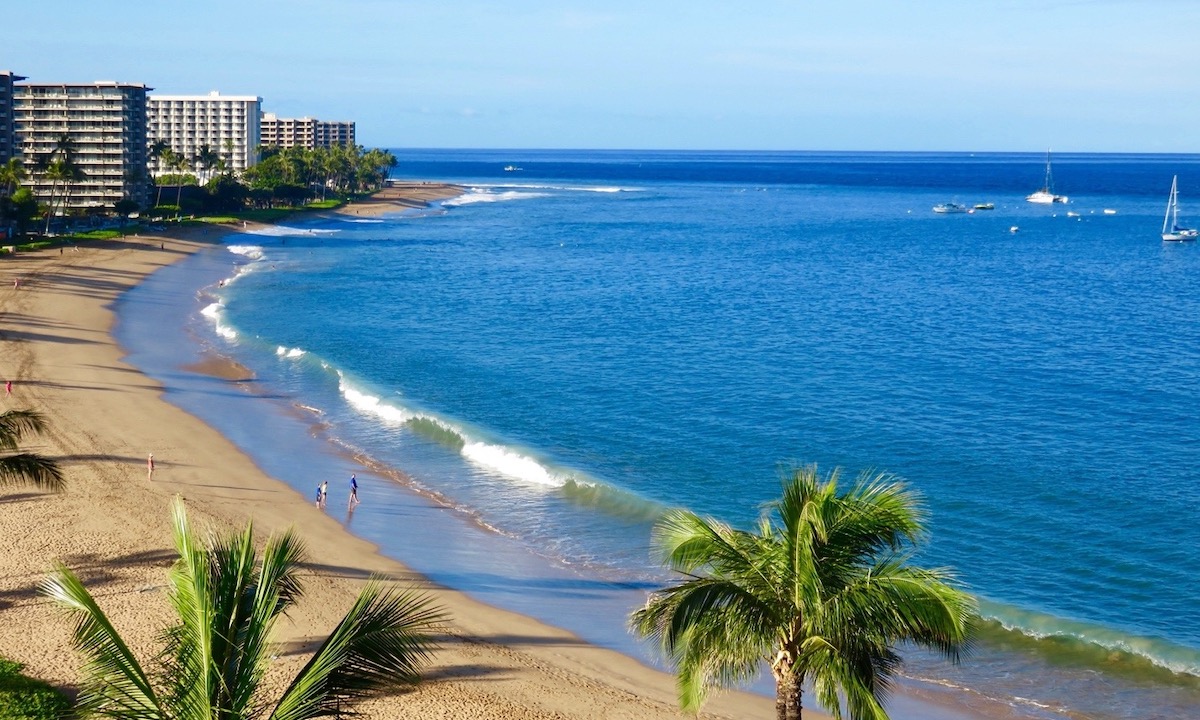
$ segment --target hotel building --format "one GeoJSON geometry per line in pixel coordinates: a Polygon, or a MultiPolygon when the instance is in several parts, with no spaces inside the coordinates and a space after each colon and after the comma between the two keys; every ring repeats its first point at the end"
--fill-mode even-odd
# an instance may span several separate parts
{"type": "Polygon", "coordinates": [[[0,165],[20,154],[15,132],[14,111],[14,83],[26,79],[22,76],[16,75],[10,71],[0,70],[0,165]]]}
{"type": "Polygon", "coordinates": [[[312,149],[319,147],[329,148],[338,145],[355,145],[355,122],[322,121],[314,118],[278,118],[274,113],[265,113],[262,118],[261,129],[262,145],[283,148],[298,147],[312,149]]]}
{"type": "MultiPolygon", "coordinates": [[[[153,95],[149,97],[147,107],[149,142],[163,141],[176,153],[188,159],[194,168],[203,147],[207,146],[224,160],[229,170],[239,173],[257,163],[260,141],[260,122],[262,98],[254,96],[223,96],[215,91],[205,95],[153,95]]],[[[159,158],[151,158],[151,171],[155,176],[176,171],[165,166],[159,158]]]]}
{"type": "Polygon", "coordinates": [[[355,129],[355,123],[351,121],[317,121],[315,144],[320,147],[347,146],[356,146],[355,129]]]}
{"type": "Polygon", "coordinates": [[[49,201],[53,183],[38,168],[39,160],[48,160],[60,145],[60,137],[70,139],[72,163],[81,171],[81,179],[70,184],[68,207],[74,209],[109,208],[125,197],[144,205],[150,201],[150,186],[146,177],[147,157],[146,101],[148,89],[146,85],[103,81],[88,84],[22,83],[14,84],[14,113],[17,136],[26,169],[30,175],[27,184],[40,201],[49,201]]]}

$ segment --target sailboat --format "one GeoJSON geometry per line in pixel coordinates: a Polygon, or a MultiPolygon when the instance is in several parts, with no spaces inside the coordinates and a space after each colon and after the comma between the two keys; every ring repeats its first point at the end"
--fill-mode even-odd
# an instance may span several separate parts
{"type": "Polygon", "coordinates": [[[1187,241],[1196,240],[1200,234],[1200,230],[1182,227],[1178,225],[1177,188],[1177,176],[1173,176],[1173,179],[1161,235],[1164,241],[1187,241]]]}
{"type": "Polygon", "coordinates": [[[1051,191],[1052,183],[1050,152],[1048,149],[1046,159],[1045,182],[1042,188],[1026,197],[1027,202],[1039,204],[1068,203],[1068,196],[1056,195],[1051,191]]]}

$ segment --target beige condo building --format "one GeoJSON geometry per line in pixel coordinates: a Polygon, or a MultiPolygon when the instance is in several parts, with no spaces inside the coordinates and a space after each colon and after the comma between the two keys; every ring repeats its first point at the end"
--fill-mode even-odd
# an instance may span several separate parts
{"type": "Polygon", "coordinates": [[[351,121],[322,121],[311,117],[297,118],[279,118],[273,113],[265,113],[262,117],[261,129],[262,145],[282,148],[299,147],[309,149],[319,147],[330,148],[338,145],[355,146],[355,123],[351,121]]]}
{"type": "Polygon", "coordinates": [[[48,201],[54,183],[45,176],[40,164],[53,158],[58,159],[63,137],[69,141],[71,161],[80,172],[80,180],[70,183],[67,204],[68,209],[93,209],[110,208],[125,197],[144,205],[148,202],[146,100],[149,89],[146,85],[100,81],[92,83],[16,83],[13,92],[15,131],[29,179],[26,183],[40,201],[48,201]]]}
{"type": "MultiPolygon", "coordinates": [[[[189,162],[188,171],[198,170],[202,149],[206,146],[223,160],[229,170],[240,173],[258,162],[258,148],[262,143],[260,138],[261,96],[223,96],[214,91],[206,95],[151,95],[147,106],[149,142],[153,143],[161,141],[189,162]]],[[[159,157],[151,159],[151,170],[154,175],[177,172],[164,164],[159,157]]]]}

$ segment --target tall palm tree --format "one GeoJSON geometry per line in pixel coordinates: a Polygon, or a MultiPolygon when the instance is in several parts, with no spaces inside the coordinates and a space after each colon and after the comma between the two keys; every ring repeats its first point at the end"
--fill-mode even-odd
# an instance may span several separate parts
{"type": "Polygon", "coordinates": [[[50,491],[61,491],[64,486],[64,477],[55,460],[37,454],[18,452],[21,439],[30,433],[39,434],[45,431],[47,426],[40,413],[30,410],[12,410],[0,414],[0,454],[0,476],[0,487],[21,484],[26,484],[50,491]]]}
{"type": "Polygon", "coordinates": [[[631,623],[636,633],[657,639],[677,670],[682,708],[696,712],[710,688],[752,679],[766,663],[776,681],[777,720],[800,719],[803,683],[810,682],[818,701],[838,719],[844,706],[852,719],[887,719],[882,700],[901,661],[894,646],[905,641],[936,649],[955,662],[968,646],[977,608],[972,597],[956,587],[948,569],[926,570],[908,565],[914,544],[925,535],[924,514],[916,494],[891,476],[862,474],[848,491],[838,492],[839,470],[822,479],[812,466],[795,470],[783,485],[783,497],[769,504],[756,531],[744,531],[682,510],[670,511],[656,526],[653,538],[666,563],[686,578],[679,584],[653,592],[645,606],[632,614],[631,623]]]}
{"type": "Polygon", "coordinates": [[[74,643],[85,659],[78,714],[147,720],[195,720],[267,718],[274,720],[301,720],[337,714],[359,700],[418,683],[420,669],[434,649],[430,634],[445,618],[422,594],[389,590],[373,579],[361,592],[350,610],[270,709],[261,687],[273,652],[269,637],[276,620],[295,604],[301,593],[299,570],[304,548],[291,531],[270,538],[258,558],[250,525],[242,533],[200,541],[190,527],[182,501],[176,500],[173,513],[174,536],[179,558],[169,574],[169,599],[179,618],[164,632],[165,645],[153,674],[146,671],[76,576],[60,564],[42,584],[42,592],[65,608],[74,623],[74,643]]]}
{"type": "Polygon", "coordinates": [[[181,197],[184,171],[190,167],[190,161],[187,156],[181,153],[172,153],[169,161],[171,167],[179,176],[177,179],[177,200],[176,204],[177,210],[177,220],[181,215],[181,197]]]}
{"type": "Polygon", "coordinates": [[[62,192],[59,198],[60,207],[66,208],[65,200],[69,183],[76,174],[74,167],[66,160],[60,159],[51,161],[43,173],[45,178],[51,181],[51,189],[48,201],[44,233],[49,234],[51,221],[53,217],[55,208],[55,198],[61,185],[62,192]]]}
{"type": "MultiPolygon", "coordinates": [[[[149,145],[147,155],[148,161],[153,160],[158,160],[163,167],[168,164],[168,154],[174,154],[168,142],[164,140],[156,140],[149,145]]],[[[161,199],[162,185],[155,180],[154,182],[157,187],[157,194],[155,203],[155,207],[161,204],[161,199]]]]}

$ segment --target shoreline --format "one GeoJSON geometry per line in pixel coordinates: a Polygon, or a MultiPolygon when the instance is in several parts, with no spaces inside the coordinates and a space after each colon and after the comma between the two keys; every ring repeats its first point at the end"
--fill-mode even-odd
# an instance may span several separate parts
{"type": "MultiPolygon", "coordinates": [[[[0,261],[4,279],[20,274],[21,288],[0,284],[0,374],[14,380],[14,393],[2,407],[39,409],[51,424],[47,435],[30,439],[22,447],[61,459],[69,489],[57,496],[19,488],[0,496],[0,532],[15,544],[0,562],[0,606],[9,621],[0,626],[0,653],[25,664],[29,673],[61,687],[73,687],[78,659],[70,647],[67,623],[36,594],[36,586],[55,558],[75,569],[143,659],[170,611],[160,591],[172,558],[167,506],[176,494],[182,495],[197,526],[239,527],[252,517],[259,537],[295,526],[311,549],[303,601],[279,630],[281,677],[300,668],[314,642],[338,620],[366,575],[379,572],[403,584],[414,583],[431,593],[453,616],[447,638],[416,693],[376,700],[362,708],[368,717],[394,717],[400,714],[505,717],[594,717],[598,710],[630,718],[679,716],[672,677],[616,652],[583,643],[569,633],[430,583],[351,533],[281,481],[266,475],[250,458],[203,421],[163,400],[164,388],[124,362],[126,351],[112,338],[114,301],[157,269],[213,245],[242,228],[214,227],[92,243],[64,255],[47,250],[24,253],[0,261]],[[153,451],[157,465],[153,482],[147,482],[144,459],[153,451]]],[[[704,708],[709,717],[770,717],[773,701],[747,692],[718,693],[704,708]]],[[[344,214],[372,215],[406,209],[396,198],[338,209],[344,214]]],[[[234,383],[242,370],[219,362],[208,370],[234,383]]]]}

